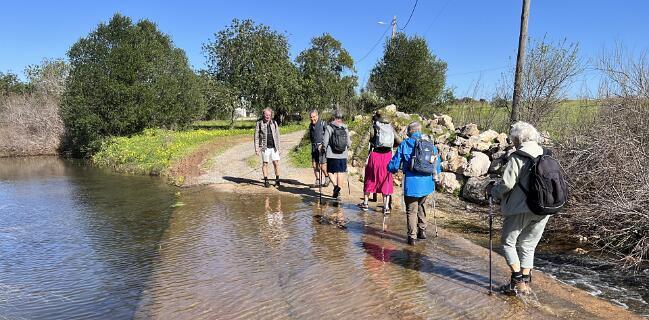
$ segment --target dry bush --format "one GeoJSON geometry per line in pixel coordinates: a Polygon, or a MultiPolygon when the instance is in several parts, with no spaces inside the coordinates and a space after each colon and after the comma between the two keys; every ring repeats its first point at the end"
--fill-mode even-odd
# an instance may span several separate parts
{"type": "Polygon", "coordinates": [[[604,72],[607,81],[603,88],[601,103],[596,119],[589,127],[574,128],[572,135],[559,143],[557,151],[568,176],[572,194],[571,205],[567,214],[558,216],[561,223],[576,229],[605,251],[618,255],[625,266],[644,267],[649,258],[649,91],[647,86],[649,79],[649,67],[645,53],[638,58],[626,57],[619,48],[601,58],[598,68],[604,72]]]}
{"type": "MultiPolygon", "coordinates": [[[[540,126],[544,122],[550,121],[552,117],[557,116],[556,110],[559,105],[567,96],[567,90],[574,82],[576,78],[584,69],[584,63],[578,56],[578,43],[568,43],[564,40],[554,43],[546,41],[544,37],[539,41],[530,41],[530,48],[526,54],[522,71],[521,97],[519,106],[520,118],[536,126],[540,126]]],[[[494,100],[508,102],[510,108],[513,95],[514,71],[512,66],[512,71],[502,75],[496,88],[494,100]]]]}
{"type": "Polygon", "coordinates": [[[12,95],[0,99],[0,156],[16,156],[37,155],[56,154],[64,128],[63,123],[58,113],[59,109],[58,99],[52,96],[37,94],[26,94],[22,95],[12,95]]]}

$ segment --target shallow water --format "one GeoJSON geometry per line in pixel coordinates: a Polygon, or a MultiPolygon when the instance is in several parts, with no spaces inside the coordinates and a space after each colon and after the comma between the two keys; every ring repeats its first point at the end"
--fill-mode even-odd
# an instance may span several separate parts
{"type": "MultiPolygon", "coordinates": [[[[451,235],[444,235],[413,247],[404,244],[405,220],[402,214],[394,214],[385,219],[378,212],[362,213],[352,206],[328,203],[320,207],[308,198],[274,195],[218,193],[208,189],[175,189],[154,178],[118,175],[54,158],[0,159],[0,319],[132,319],[422,319],[549,318],[551,309],[574,308],[569,301],[552,302],[539,308],[498,295],[487,296],[488,273],[486,256],[476,254],[476,247],[467,240],[451,235]]],[[[502,270],[495,270],[497,282],[507,276],[502,270]]],[[[581,312],[578,318],[594,318],[587,312],[581,312]]]]}

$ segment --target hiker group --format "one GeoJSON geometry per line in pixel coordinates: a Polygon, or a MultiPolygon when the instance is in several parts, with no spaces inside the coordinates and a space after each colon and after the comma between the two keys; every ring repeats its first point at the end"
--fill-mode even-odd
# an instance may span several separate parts
{"type": "MultiPolygon", "coordinates": [[[[531,124],[518,122],[511,126],[509,138],[517,150],[509,157],[501,180],[489,183],[484,192],[487,198],[500,202],[503,221],[501,242],[505,258],[512,272],[510,282],[499,289],[506,294],[525,294],[530,292],[531,274],[534,263],[534,253],[551,214],[558,212],[566,202],[567,188],[564,176],[559,165],[550,152],[539,144],[540,134],[531,124]]],[[[408,245],[415,245],[418,240],[427,239],[427,200],[435,191],[436,180],[441,172],[441,158],[438,150],[430,138],[422,134],[422,125],[418,122],[412,122],[407,127],[407,137],[402,140],[383,113],[377,111],[372,118],[372,124],[369,130],[369,149],[364,172],[363,201],[357,205],[363,211],[369,211],[369,200],[371,195],[381,194],[383,199],[381,210],[384,215],[391,214],[394,189],[393,174],[403,171],[403,198],[405,206],[408,245]]],[[[308,132],[311,148],[311,159],[315,182],[312,187],[321,188],[333,185],[332,198],[339,200],[346,176],[348,153],[352,144],[348,128],[340,111],[334,111],[332,121],[328,123],[321,119],[317,110],[311,110],[308,132]]],[[[254,141],[256,153],[262,157],[264,186],[269,187],[268,174],[268,163],[272,161],[276,173],[275,185],[280,186],[279,162],[280,158],[280,143],[278,125],[272,118],[272,110],[265,108],[263,117],[256,125],[254,141]]]]}

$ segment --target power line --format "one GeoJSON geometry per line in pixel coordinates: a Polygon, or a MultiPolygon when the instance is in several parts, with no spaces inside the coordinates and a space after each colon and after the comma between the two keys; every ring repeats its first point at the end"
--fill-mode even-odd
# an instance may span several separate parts
{"type": "Polygon", "coordinates": [[[418,0],[416,0],[411,12],[411,13],[406,23],[403,28],[400,28],[401,31],[405,30],[405,29],[408,25],[411,20],[412,17],[417,6],[418,0]]]}
{"type": "Polygon", "coordinates": [[[382,41],[390,27],[388,26],[385,30],[383,34],[381,36],[368,52],[363,57],[356,61],[356,63],[359,63],[369,56],[380,42],[382,41]]]}
{"type": "Polygon", "coordinates": [[[450,0],[447,0],[443,7],[440,10],[429,25],[426,30],[423,34],[425,36],[430,30],[433,25],[437,20],[447,6],[450,2],[450,0]]]}
{"type": "Polygon", "coordinates": [[[464,75],[476,73],[480,73],[482,72],[498,70],[503,69],[508,67],[510,66],[500,66],[502,67],[498,67],[492,68],[479,70],[466,72],[447,75],[447,77],[450,77],[464,75]]]}

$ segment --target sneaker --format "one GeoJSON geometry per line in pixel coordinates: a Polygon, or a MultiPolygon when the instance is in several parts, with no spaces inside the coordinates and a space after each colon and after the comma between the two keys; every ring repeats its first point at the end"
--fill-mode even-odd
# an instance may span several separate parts
{"type": "Polygon", "coordinates": [[[340,194],[341,188],[338,186],[334,186],[333,194],[332,197],[338,199],[340,194]]]}
{"type": "Polygon", "coordinates": [[[320,186],[320,180],[318,179],[316,179],[314,185],[313,183],[312,188],[319,188],[320,186]]]}
{"type": "Polygon", "coordinates": [[[420,239],[427,239],[427,237],[424,229],[419,229],[417,234],[417,238],[420,239]]]}
{"type": "Polygon", "coordinates": [[[382,209],[382,213],[385,215],[389,215],[390,213],[390,209],[389,207],[385,207],[382,209]]]}
{"type": "Polygon", "coordinates": [[[269,180],[268,179],[264,179],[264,186],[265,188],[269,188],[270,186],[269,180]]]}
{"type": "Polygon", "coordinates": [[[278,179],[276,179],[275,183],[275,187],[279,188],[280,186],[280,180],[278,179]]]}
{"type": "Polygon", "coordinates": [[[361,202],[361,203],[357,205],[362,211],[368,211],[369,209],[368,204],[364,202],[361,202]]]}
{"type": "Polygon", "coordinates": [[[413,246],[417,243],[416,242],[415,238],[413,238],[409,236],[408,235],[407,243],[412,246],[413,246]]]}
{"type": "Polygon", "coordinates": [[[505,294],[510,296],[525,295],[530,294],[531,292],[530,288],[527,282],[523,281],[523,277],[516,277],[512,274],[511,280],[509,284],[504,285],[500,287],[500,291],[505,294]]]}
{"type": "Polygon", "coordinates": [[[322,183],[322,187],[328,187],[330,183],[330,181],[329,177],[326,177],[323,184],[322,183]]]}

